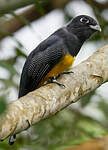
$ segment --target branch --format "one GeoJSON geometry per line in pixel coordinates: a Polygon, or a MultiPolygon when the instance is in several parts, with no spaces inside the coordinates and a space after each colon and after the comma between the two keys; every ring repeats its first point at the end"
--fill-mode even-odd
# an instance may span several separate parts
{"type": "Polygon", "coordinates": [[[23,21],[21,21],[21,19],[23,20],[23,18],[26,19],[31,22],[32,21],[38,18],[39,16],[40,18],[40,13],[36,11],[36,8],[34,7],[30,7],[32,8],[29,8],[21,13],[19,13],[17,18],[13,17],[7,20],[1,22],[0,25],[0,30],[5,32],[1,33],[3,34],[0,34],[0,40],[6,36],[10,35],[15,32],[19,29],[25,25],[23,21]]]}
{"type": "Polygon", "coordinates": [[[77,101],[81,97],[99,87],[103,83],[108,81],[108,45],[96,52],[88,59],[77,66],[72,68],[71,70],[73,73],[66,75],[61,76],[58,80],[63,84],[65,85],[65,89],[55,84],[49,84],[38,89],[34,91],[19,99],[8,104],[8,108],[4,114],[0,117],[0,140],[3,140],[14,133],[18,133],[26,129],[35,124],[41,120],[49,117],[53,115],[65,107],[72,103],[77,101]]]}
{"type": "Polygon", "coordinates": [[[107,150],[108,148],[108,136],[107,136],[97,139],[89,141],[74,147],[65,149],[63,150],[107,150]]]}
{"type": "Polygon", "coordinates": [[[35,0],[8,0],[8,3],[7,0],[0,0],[0,14],[4,14],[7,13],[12,10],[15,10],[22,7],[32,4],[36,2],[35,0]]]}
{"type": "Polygon", "coordinates": [[[0,14],[10,13],[8,12],[14,10],[15,10],[19,8],[27,6],[31,4],[37,4],[38,3],[40,5],[46,5],[47,7],[48,3],[53,3],[54,5],[58,4],[56,5],[60,4],[59,6],[63,6],[61,4],[64,4],[73,0],[8,0],[8,2],[7,4],[7,0],[0,0],[0,14]]]}
{"type": "Polygon", "coordinates": [[[40,12],[42,11],[37,10],[36,7],[27,8],[26,10],[18,14],[17,15],[16,19],[15,17],[12,17],[12,18],[5,21],[0,22],[0,31],[2,31],[2,34],[0,34],[0,40],[6,36],[11,35],[22,27],[26,25],[28,25],[23,22],[23,19],[25,19],[30,22],[31,22],[45,15],[51,11],[58,8],[64,8],[67,3],[71,1],[72,0],[51,0],[53,1],[49,1],[47,4],[43,4],[42,6],[42,10],[44,11],[45,9],[45,12],[40,12]]]}

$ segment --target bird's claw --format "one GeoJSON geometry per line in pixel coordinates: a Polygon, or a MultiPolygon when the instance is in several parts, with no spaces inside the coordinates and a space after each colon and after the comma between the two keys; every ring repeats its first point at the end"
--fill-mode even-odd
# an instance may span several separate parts
{"type": "Polygon", "coordinates": [[[54,83],[60,86],[61,87],[65,88],[65,85],[61,83],[56,80],[58,78],[56,77],[50,77],[48,83],[54,83]]]}
{"type": "Polygon", "coordinates": [[[66,71],[68,72],[63,72],[55,77],[50,77],[48,81],[48,83],[55,83],[60,86],[64,88],[65,88],[65,85],[57,81],[57,80],[60,76],[64,74],[69,74],[74,72],[71,71],[66,71]]]}

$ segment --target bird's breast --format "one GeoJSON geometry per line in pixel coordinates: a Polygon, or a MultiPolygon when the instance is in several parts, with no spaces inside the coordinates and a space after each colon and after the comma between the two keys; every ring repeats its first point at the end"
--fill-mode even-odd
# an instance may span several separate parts
{"type": "Polygon", "coordinates": [[[57,63],[47,75],[46,77],[48,78],[54,76],[56,76],[61,73],[68,69],[70,67],[71,67],[75,59],[74,57],[68,54],[64,56],[59,62],[60,63],[57,63]]]}
{"type": "Polygon", "coordinates": [[[56,76],[61,73],[65,71],[66,70],[71,67],[75,59],[74,57],[69,54],[68,54],[64,56],[63,57],[51,70],[48,74],[44,77],[39,85],[39,87],[43,85],[46,80],[47,82],[48,78],[55,76],[56,76]]]}

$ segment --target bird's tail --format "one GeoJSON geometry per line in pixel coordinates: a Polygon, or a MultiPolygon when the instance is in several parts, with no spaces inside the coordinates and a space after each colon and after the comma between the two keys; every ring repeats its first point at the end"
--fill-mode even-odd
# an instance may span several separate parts
{"type": "Polygon", "coordinates": [[[13,145],[16,140],[16,134],[15,134],[11,136],[10,135],[9,141],[9,145],[13,145]]]}

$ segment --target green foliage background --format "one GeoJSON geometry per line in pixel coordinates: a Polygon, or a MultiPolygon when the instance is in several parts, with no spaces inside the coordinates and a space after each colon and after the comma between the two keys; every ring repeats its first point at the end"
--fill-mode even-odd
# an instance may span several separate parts
{"type": "MultiPolygon", "coordinates": [[[[94,91],[89,94],[85,96],[78,102],[78,106],[76,107],[75,108],[73,103],[73,107],[69,107],[50,118],[42,121],[36,125],[31,129],[30,130],[19,135],[18,134],[17,142],[11,148],[8,144],[8,139],[3,142],[0,143],[0,150],[8,150],[12,149],[19,150],[24,149],[22,148],[29,150],[29,149],[36,150],[62,150],[66,148],[71,147],[86,141],[106,135],[108,131],[108,104],[107,100],[100,95],[97,91],[94,91]],[[90,115],[87,115],[85,111],[87,107],[93,103],[94,100],[95,102],[95,109],[99,110],[95,113],[100,113],[100,117],[96,118],[90,115]]],[[[25,59],[27,57],[25,53],[23,51],[24,47],[23,47],[22,43],[21,43],[15,39],[14,34],[10,34],[9,36],[17,42],[17,47],[14,48],[14,50],[15,56],[0,60],[0,68],[1,68],[5,69],[8,73],[9,74],[8,78],[4,79],[5,78],[0,78],[0,116],[5,110],[7,105],[6,104],[8,100],[9,90],[11,88],[15,88],[18,92],[18,84],[15,80],[14,77],[18,78],[20,77],[19,70],[16,69],[15,66],[18,62],[18,59],[21,58],[25,59]]],[[[100,23],[102,28],[102,33],[100,34],[98,33],[87,42],[94,42],[94,45],[95,44],[99,42],[103,43],[107,43],[108,37],[108,20],[103,17],[103,13],[104,7],[102,11],[97,5],[93,5],[93,3],[88,3],[88,1],[84,2],[91,7],[94,14],[96,16],[100,23]]],[[[67,4],[62,10],[64,17],[65,22],[68,22],[73,16],[73,14],[70,15],[70,13],[67,9],[67,4]]],[[[10,14],[27,25],[31,28],[31,23],[27,20],[23,18],[18,18],[18,17],[15,13],[11,11],[12,12],[9,11],[10,14]]],[[[45,11],[41,5],[42,4],[35,1],[33,3],[36,7],[36,9],[44,15],[45,11]]],[[[9,34],[5,31],[0,30],[0,34],[8,35],[9,34]]],[[[4,16],[1,12],[1,19],[6,16],[4,16]]]]}

